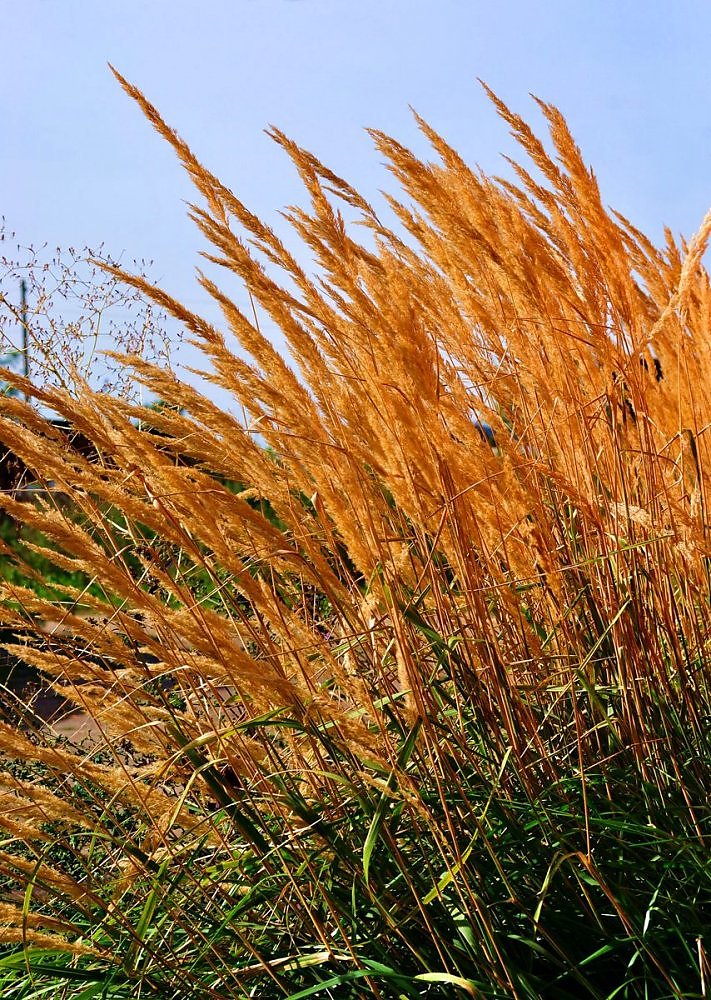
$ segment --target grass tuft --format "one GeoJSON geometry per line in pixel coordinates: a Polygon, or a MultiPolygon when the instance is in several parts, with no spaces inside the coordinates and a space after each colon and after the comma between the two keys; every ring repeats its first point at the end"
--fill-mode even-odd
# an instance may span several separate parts
{"type": "Polygon", "coordinates": [[[171,405],[154,410],[83,387],[42,387],[7,373],[21,394],[0,399],[0,439],[51,491],[31,504],[0,494],[0,507],[22,530],[22,544],[4,538],[0,614],[5,649],[38,671],[61,699],[91,715],[98,736],[92,747],[78,747],[8,701],[0,727],[0,981],[4,997],[337,998],[702,998],[709,992],[709,607],[709,453],[711,289],[703,261],[709,221],[689,243],[659,248],[608,209],[558,110],[542,103],[553,151],[491,93],[530,163],[514,166],[515,184],[476,173],[419,117],[434,159],[426,163],[388,135],[370,133],[399,186],[390,227],[350,185],[276,129],[271,133],[300,173],[311,206],[287,214],[314,263],[311,272],[207,169],[137,90],[119,79],[187,168],[203,201],[190,212],[211,246],[209,259],[242,281],[251,307],[246,311],[203,276],[225,319],[218,329],[139,276],[110,271],[181,322],[243,422],[159,365],[128,356],[134,379],[171,405]],[[63,419],[93,446],[89,458],[42,417],[33,400],[63,419]],[[360,243],[341,213],[355,215],[368,232],[360,243]],[[276,328],[289,349],[283,357],[264,331],[276,328]]]}

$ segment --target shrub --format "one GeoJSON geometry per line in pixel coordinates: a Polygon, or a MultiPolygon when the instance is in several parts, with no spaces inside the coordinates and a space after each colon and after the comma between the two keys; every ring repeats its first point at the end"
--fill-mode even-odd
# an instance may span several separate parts
{"type": "MultiPolygon", "coordinates": [[[[390,229],[356,191],[276,129],[271,134],[293,159],[312,203],[287,215],[317,264],[313,276],[192,153],[137,90],[122,82],[187,168],[204,202],[191,215],[214,249],[210,259],[242,280],[255,309],[248,316],[207,276],[200,279],[223,310],[221,331],[139,277],[113,272],[180,321],[211,364],[212,378],[248,415],[243,423],[171,373],[134,357],[123,359],[150,392],[174,405],[157,412],[83,388],[78,394],[9,378],[93,442],[98,460],[84,458],[21,398],[3,398],[0,439],[43,479],[56,483],[73,507],[1,501],[7,512],[48,539],[39,555],[93,587],[64,586],[63,621],[73,639],[12,650],[52,677],[60,692],[93,715],[106,739],[99,757],[5,722],[0,728],[2,754],[3,986],[7,997],[402,997],[571,998],[702,997],[710,982],[703,905],[708,899],[709,656],[708,415],[711,288],[702,264],[711,218],[689,244],[658,249],[624,219],[608,212],[558,110],[544,103],[556,160],[525,123],[490,95],[532,162],[515,184],[474,173],[426,123],[417,119],[438,160],[425,163],[387,135],[371,133],[404,194],[389,201],[398,225],[390,229]],[[260,328],[266,322],[281,329],[292,359],[283,358],[260,328]],[[367,240],[357,242],[338,205],[368,228],[367,240]]],[[[57,611],[55,601],[7,581],[1,625],[12,629],[57,611]]]]}

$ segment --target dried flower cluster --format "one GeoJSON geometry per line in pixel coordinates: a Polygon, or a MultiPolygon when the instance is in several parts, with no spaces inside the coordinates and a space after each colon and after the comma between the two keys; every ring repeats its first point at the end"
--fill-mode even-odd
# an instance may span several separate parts
{"type": "MultiPolygon", "coordinates": [[[[71,389],[84,380],[112,395],[132,396],[136,388],[129,373],[104,357],[103,347],[110,342],[126,351],[165,365],[169,363],[171,351],[165,329],[164,318],[149,301],[102,270],[102,265],[119,263],[105,253],[104,248],[55,249],[28,247],[16,242],[13,234],[0,223],[0,243],[4,244],[0,259],[0,361],[17,371],[25,367],[22,355],[22,328],[27,330],[27,368],[34,383],[71,389]],[[21,284],[25,288],[25,303],[23,307],[21,284]]],[[[147,261],[133,261],[134,266],[144,277],[150,266],[147,261]]]]}

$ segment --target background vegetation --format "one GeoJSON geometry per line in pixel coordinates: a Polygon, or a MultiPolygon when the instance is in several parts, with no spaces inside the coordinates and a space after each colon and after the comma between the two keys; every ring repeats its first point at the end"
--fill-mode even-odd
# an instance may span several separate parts
{"type": "Polygon", "coordinates": [[[1,500],[8,515],[48,541],[30,550],[71,576],[61,583],[62,602],[7,576],[3,585],[3,627],[16,630],[60,608],[67,638],[8,648],[51,677],[59,692],[95,716],[105,742],[94,756],[8,721],[1,724],[2,986],[6,997],[274,997],[699,998],[708,994],[709,670],[708,412],[711,288],[702,261],[711,222],[688,244],[657,249],[625,220],[609,212],[558,111],[545,104],[555,159],[521,120],[491,96],[528,156],[517,186],[473,172],[425,122],[419,123],[437,158],[428,164],[380,132],[372,138],[400,185],[389,229],[360,194],[276,130],[272,134],[296,164],[312,204],[287,216],[315,260],[313,275],[213,176],[134,88],[123,83],[189,170],[203,201],[191,214],[213,247],[209,260],[242,280],[254,307],[247,315],[209,278],[201,279],[225,313],[220,331],[138,276],[120,278],[180,320],[248,419],[240,422],[162,367],[131,356],[122,360],[149,392],[173,405],[157,412],[80,384],[75,391],[7,376],[24,395],[2,400],[0,440],[69,502],[1,500]],[[49,408],[94,444],[91,460],[38,412],[49,408]],[[278,325],[292,357],[282,358],[260,327],[278,325]],[[343,215],[366,227],[361,243],[343,215]]]}

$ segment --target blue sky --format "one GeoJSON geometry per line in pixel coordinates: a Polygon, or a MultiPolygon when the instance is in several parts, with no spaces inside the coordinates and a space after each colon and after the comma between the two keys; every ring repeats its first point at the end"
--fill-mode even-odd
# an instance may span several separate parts
{"type": "Polygon", "coordinates": [[[711,203],[711,4],[697,0],[589,0],[501,0],[498,4],[467,0],[17,0],[0,0],[5,45],[0,70],[0,108],[3,142],[0,152],[0,213],[21,242],[78,247],[103,243],[110,254],[153,259],[152,276],[192,306],[204,301],[193,277],[200,240],[186,217],[184,202],[192,197],[190,186],[173,157],[118,86],[106,67],[109,61],[145,92],[210,167],[257,212],[279,228],[278,209],[301,198],[298,182],[286,159],[262,131],[270,122],[279,126],[370,196],[391,183],[362,129],[374,125],[423,150],[407,107],[412,104],[470,160],[493,172],[506,171],[499,153],[512,151],[512,143],[475,80],[481,76],[516,110],[538,122],[529,91],[555,103],[563,110],[586,156],[596,170],[606,200],[658,240],[664,224],[689,236],[711,203]]]}

